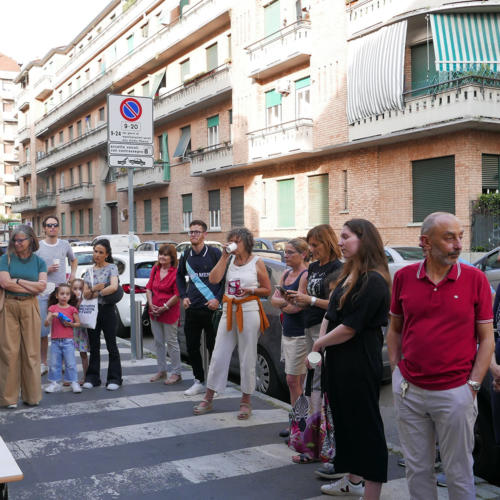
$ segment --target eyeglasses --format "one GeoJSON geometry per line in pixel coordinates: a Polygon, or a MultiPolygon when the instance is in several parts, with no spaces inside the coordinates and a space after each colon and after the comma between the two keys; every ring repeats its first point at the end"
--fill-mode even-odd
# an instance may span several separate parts
{"type": "Polygon", "coordinates": [[[46,226],[44,227],[54,228],[59,227],[59,224],[57,223],[48,223],[44,225],[46,226]]]}
{"type": "Polygon", "coordinates": [[[194,236],[198,236],[202,234],[202,232],[201,231],[193,230],[194,231],[189,231],[188,234],[194,236]]]}
{"type": "Polygon", "coordinates": [[[21,244],[25,241],[31,239],[28,237],[24,238],[21,238],[12,240],[14,241],[14,244],[21,244]]]}
{"type": "Polygon", "coordinates": [[[283,253],[285,253],[285,255],[291,255],[296,254],[299,252],[287,250],[283,253]]]}

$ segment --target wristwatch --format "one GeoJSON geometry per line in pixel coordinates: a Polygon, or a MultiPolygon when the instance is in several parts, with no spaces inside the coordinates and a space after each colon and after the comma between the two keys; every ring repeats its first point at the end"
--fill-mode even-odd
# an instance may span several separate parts
{"type": "Polygon", "coordinates": [[[317,300],[317,297],[313,296],[311,296],[311,300],[310,305],[313,306],[314,306],[317,300]]]}
{"type": "Polygon", "coordinates": [[[481,388],[481,383],[474,381],[470,379],[467,382],[468,385],[476,392],[478,392],[481,388]]]}

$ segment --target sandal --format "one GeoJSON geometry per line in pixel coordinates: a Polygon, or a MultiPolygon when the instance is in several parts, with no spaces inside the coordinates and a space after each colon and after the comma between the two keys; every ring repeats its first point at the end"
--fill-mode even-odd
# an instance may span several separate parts
{"type": "Polygon", "coordinates": [[[155,374],[155,375],[150,378],[150,382],[155,382],[161,379],[167,378],[166,377],[166,372],[159,372],[155,374]]]}
{"type": "Polygon", "coordinates": [[[296,464],[307,464],[312,463],[317,461],[317,460],[310,457],[305,454],[301,453],[302,454],[292,456],[292,462],[296,464]]]}
{"type": "Polygon", "coordinates": [[[209,401],[205,399],[203,399],[198,405],[194,406],[193,411],[194,415],[202,415],[209,412],[213,409],[212,401],[209,401]]]}
{"type": "Polygon", "coordinates": [[[251,414],[252,409],[250,403],[242,402],[240,404],[240,410],[237,416],[238,420],[248,420],[251,414]]]}
{"type": "Polygon", "coordinates": [[[181,375],[177,374],[173,374],[163,383],[166,385],[172,385],[178,383],[182,381],[182,379],[181,375]]]}

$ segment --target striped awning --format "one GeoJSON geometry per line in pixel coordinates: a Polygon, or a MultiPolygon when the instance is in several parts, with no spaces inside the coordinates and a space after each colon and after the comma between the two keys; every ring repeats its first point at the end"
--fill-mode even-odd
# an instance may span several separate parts
{"type": "Polygon", "coordinates": [[[348,122],[351,124],[358,120],[383,113],[389,110],[403,110],[404,71],[404,60],[407,25],[407,21],[403,21],[382,28],[373,33],[350,42],[348,52],[348,64],[347,87],[348,92],[347,107],[348,122]]]}
{"type": "Polygon", "coordinates": [[[462,14],[431,14],[431,25],[434,44],[436,71],[460,71],[488,69],[497,73],[500,69],[500,14],[494,13],[466,13],[462,14]]]}

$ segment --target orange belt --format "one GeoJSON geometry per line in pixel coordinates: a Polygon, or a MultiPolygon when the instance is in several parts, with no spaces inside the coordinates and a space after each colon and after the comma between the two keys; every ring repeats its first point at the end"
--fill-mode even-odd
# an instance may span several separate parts
{"type": "Polygon", "coordinates": [[[242,304],[253,300],[257,301],[259,307],[260,323],[260,329],[262,333],[269,327],[269,321],[266,315],[259,297],[252,295],[239,299],[235,298],[231,298],[224,294],[223,303],[227,303],[227,308],[226,312],[227,318],[227,331],[232,331],[232,315],[233,311],[232,307],[234,303],[237,306],[236,311],[236,319],[239,332],[241,333],[243,329],[243,311],[241,306],[242,304]]]}

